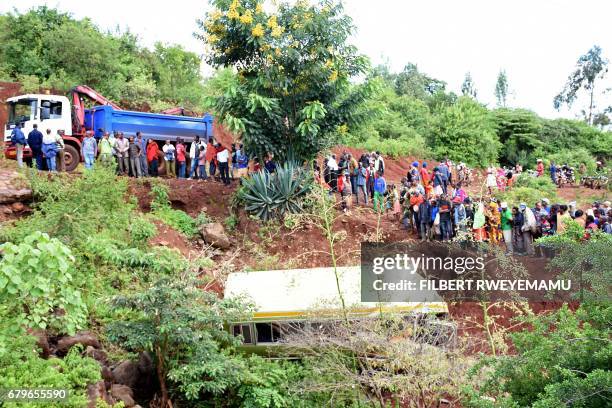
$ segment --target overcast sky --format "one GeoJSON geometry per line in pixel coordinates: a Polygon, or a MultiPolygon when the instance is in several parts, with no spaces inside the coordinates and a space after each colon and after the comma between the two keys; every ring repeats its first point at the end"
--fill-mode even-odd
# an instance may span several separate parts
{"type": "MultiPolygon", "coordinates": [[[[571,112],[553,110],[552,99],[559,92],[578,57],[595,44],[600,45],[607,57],[612,57],[612,1],[608,0],[366,0],[345,0],[346,11],[353,17],[357,30],[353,40],[363,54],[368,55],[374,64],[388,61],[392,69],[399,71],[408,61],[417,64],[420,70],[436,78],[447,81],[449,89],[458,92],[466,72],[470,71],[476,85],[479,100],[491,106],[495,105],[494,88],[499,69],[505,69],[513,95],[509,105],[529,108],[546,117],[574,117],[581,106],[576,105],[571,112]]],[[[43,4],[70,12],[77,18],[89,17],[103,29],[128,28],[139,37],[143,45],[150,46],[157,41],[182,44],[186,49],[202,54],[203,46],[191,35],[196,28],[195,19],[204,14],[208,7],[206,0],[147,1],[113,0],[93,2],[78,0],[1,0],[0,13],[16,8],[21,11],[43,4]]],[[[612,86],[612,79],[607,79],[606,87],[612,86]]]]}

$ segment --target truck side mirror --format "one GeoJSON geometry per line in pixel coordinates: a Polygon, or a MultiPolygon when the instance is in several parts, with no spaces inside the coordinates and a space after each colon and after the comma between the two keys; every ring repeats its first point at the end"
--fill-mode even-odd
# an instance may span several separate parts
{"type": "Polygon", "coordinates": [[[46,101],[41,103],[40,114],[41,121],[43,120],[50,119],[51,111],[51,106],[50,102],[46,101]]]}

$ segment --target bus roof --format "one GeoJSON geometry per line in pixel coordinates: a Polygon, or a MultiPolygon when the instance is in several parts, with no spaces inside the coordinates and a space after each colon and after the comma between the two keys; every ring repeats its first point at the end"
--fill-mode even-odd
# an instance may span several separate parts
{"type": "MultiPolygon", "coordinates": [[[[255,304],[255,319],[267,320],[294,318],[303,318],[321,311],[341,311],[341,304],[337,289],[336,276],[332,267],[321,268],[276,270],[230,273],[225,285],[225,298],[244,297],[255,304]]],[[[363,315],[376,315],[382,310],[390,312],[411,313],[448,313],[447,305],[434,290],[425,297],[432,300],[425,302],[410,302],[378,303],[361,301],[361,268],[357,266],[337,268],[340,285],[346,305],[352,314],[363,315]]]]}

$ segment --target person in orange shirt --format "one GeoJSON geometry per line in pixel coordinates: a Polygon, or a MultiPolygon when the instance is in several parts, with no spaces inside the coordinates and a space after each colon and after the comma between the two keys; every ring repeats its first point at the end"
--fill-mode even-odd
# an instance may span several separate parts
{"type": "Polygon", "coordinates": [[[420,175],[422,184],[425,190],[425,193],[426,197],[430,197],[432,191],[432,187],[430,184],[431,177],[427,169],[427,162],[423,162],[420,171],[420,175]]]}
{"type": "Polygon", "coordinates": [[[217,151],[214,145],[212,137],[208,141],[206,148],[205,159],[209,169],[209,177],[213,178],[216,172],[217,165],[216,158],[217,151]]]}

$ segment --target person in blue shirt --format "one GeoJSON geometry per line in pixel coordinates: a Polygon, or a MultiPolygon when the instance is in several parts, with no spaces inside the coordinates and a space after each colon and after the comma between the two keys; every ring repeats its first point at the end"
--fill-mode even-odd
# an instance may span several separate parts
{"type": "Polygon", "coordinates": [[[37,128],[37,124],[33,124],[33,129],[28,135],[27,142],[31,150],[33,159],[35,159],[38,171],[43,169],[42,150],[43,139],[43,135],[37,128]]]}
{"type": "Polygon", "coordinates": [[[21,130],[22,124],[17,124],[13,130],[11,136],[11,140],[12,144],[16,147],[17,162],[19,167],[23,167],[23,150],[27,143],[25,136],[21,130]]]}
{"type": "Polygon", "coordinates": [[[374,188],[374,196],[373,200],[374,204],[374,210],[382,213],[384,210],[384,195],[386,191],[386,182],[381,171],[375,173],[374,188]]]}
{"type": "Polygon", "coordinates": [[[248,177],[248,170],[249,158],[247,154],[245,153],[243,144],[240,144],[237,150],[235,155],[236,159],[236,176],[239,178],[248,177]]]}
{"type": "Polygon", "coordinates": [[[275,172],[276,170],[276,164],[273,159],[274,157],[273,153],[268,153],[268,155],[265,161],[264,166],[264,167],[267,172],[271,174],[275,172]]]}
{"type": "Polygon", "coordinates": [[[551,180],[552,180],[553,184],[557,184],[557,172],[558,170],[554,162],[555,161],[551,161],[550,168],[549,168],[551,180]]]}

